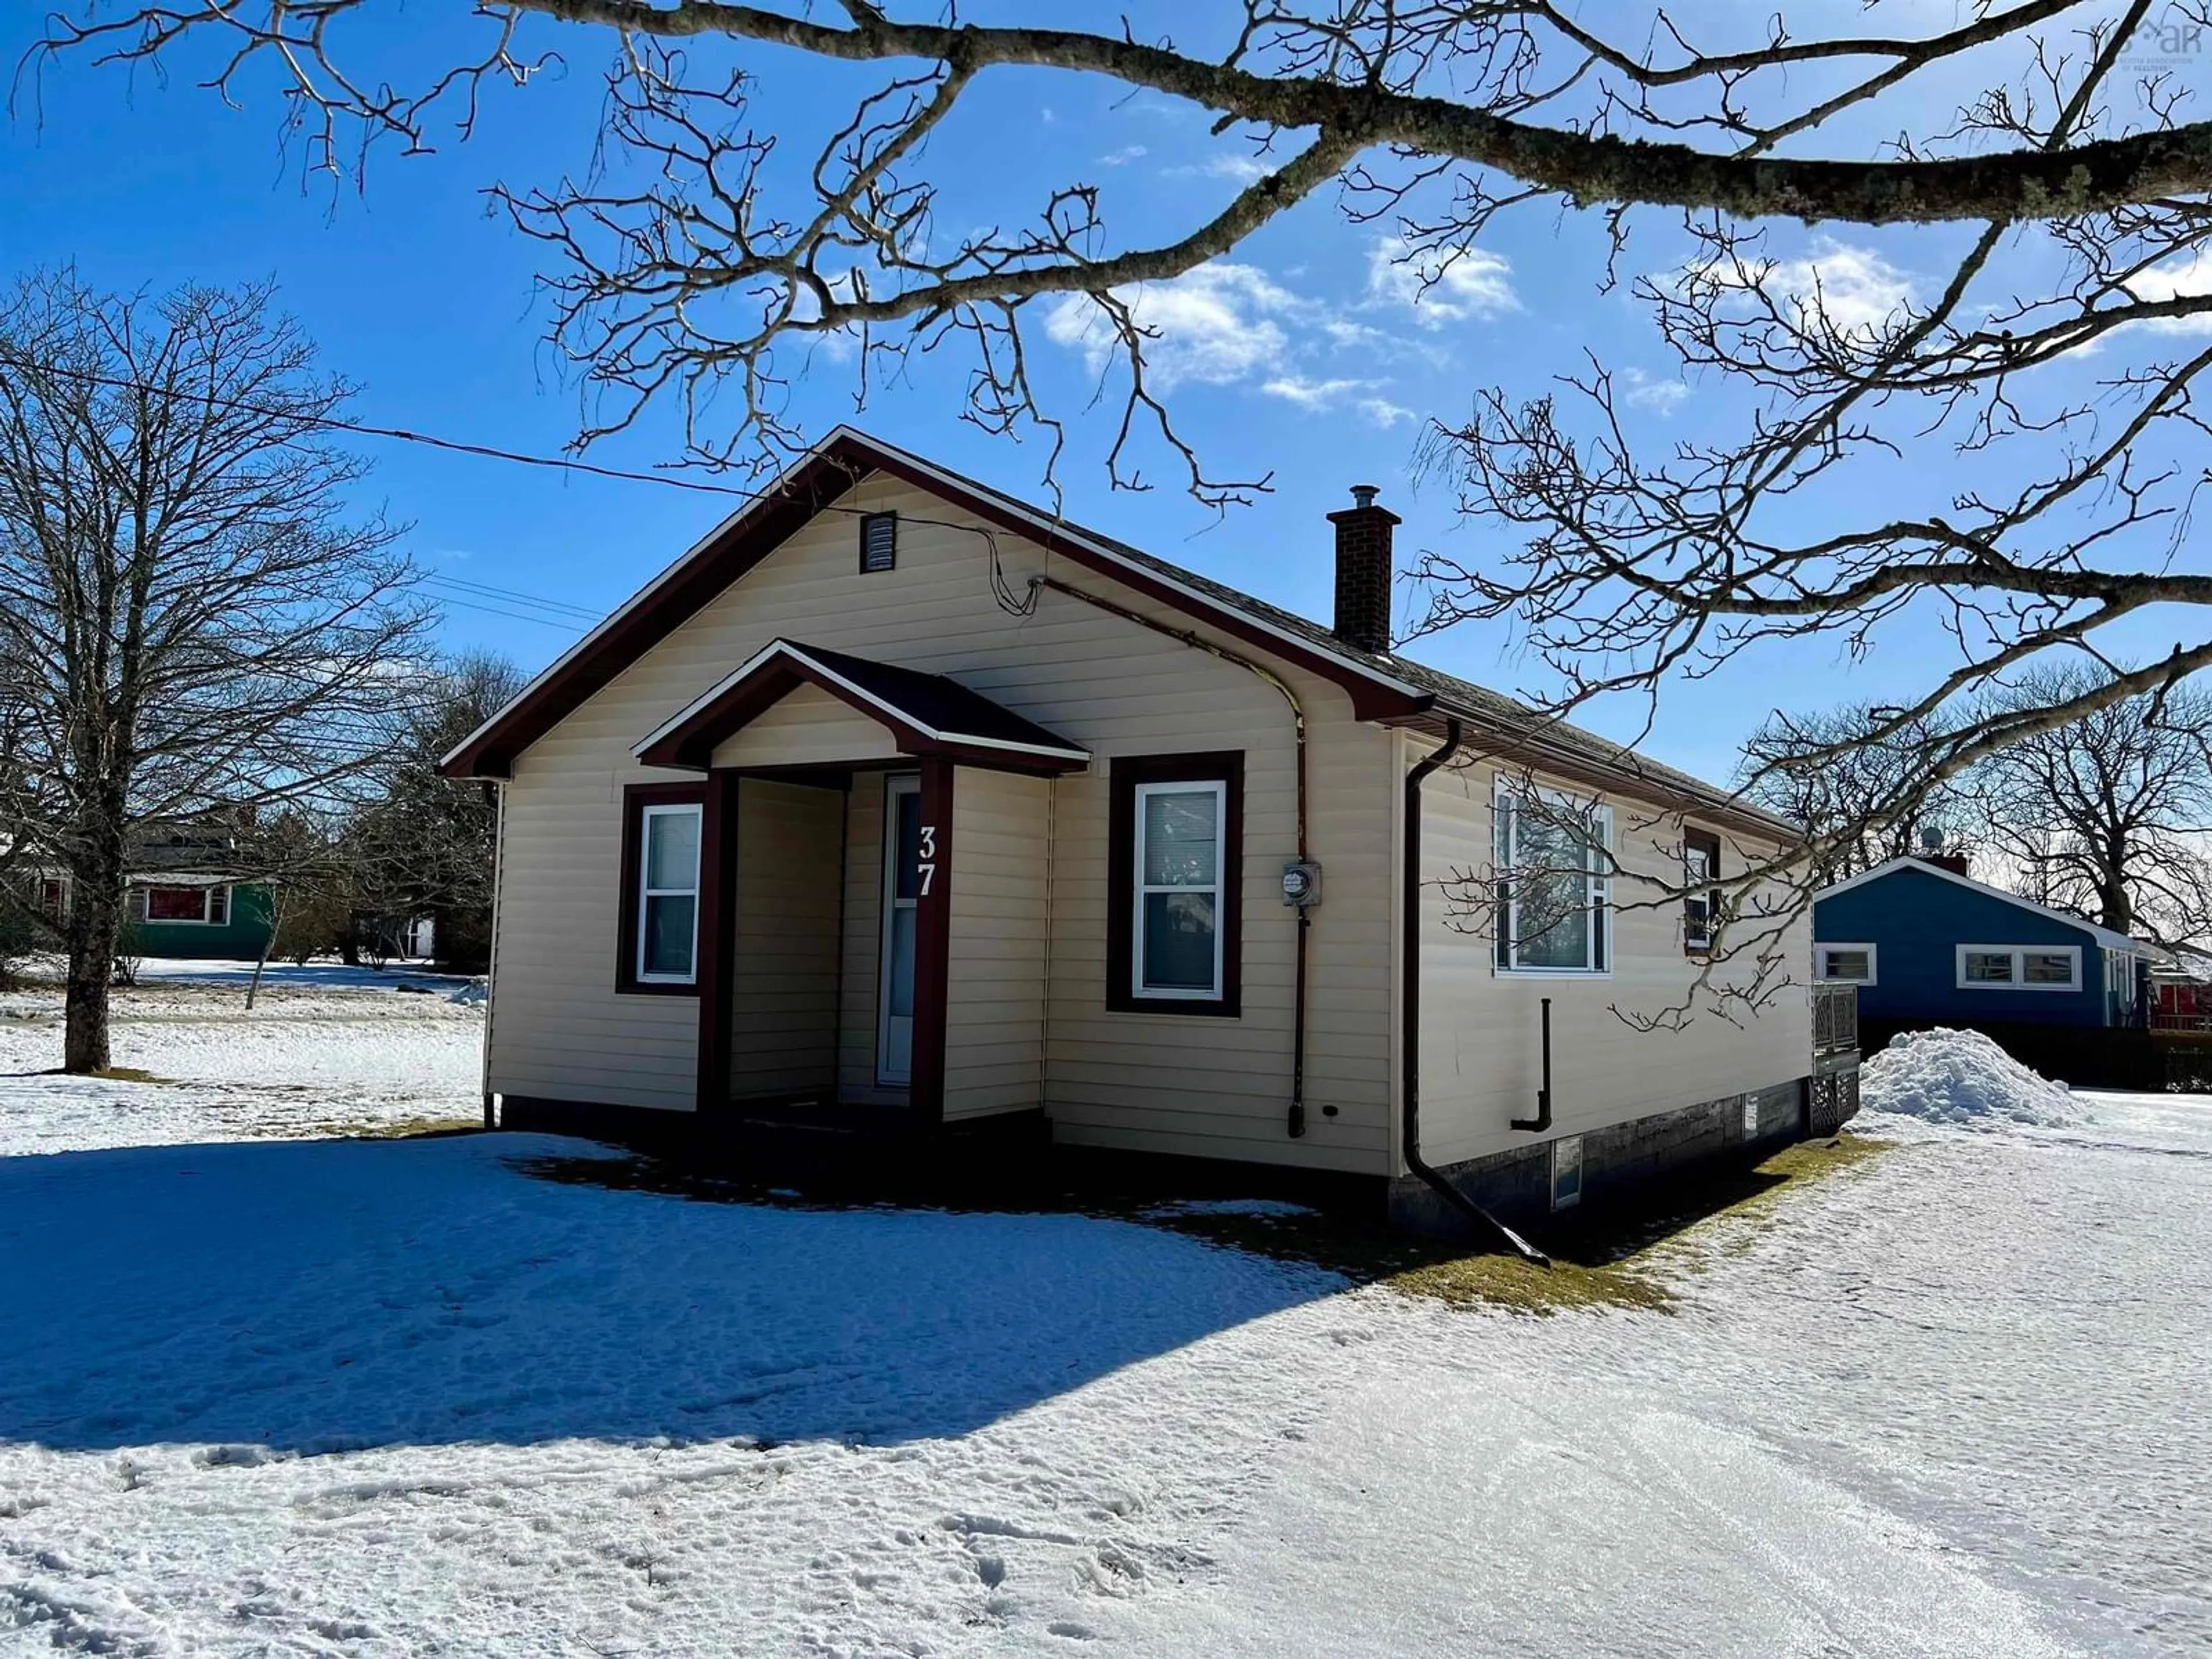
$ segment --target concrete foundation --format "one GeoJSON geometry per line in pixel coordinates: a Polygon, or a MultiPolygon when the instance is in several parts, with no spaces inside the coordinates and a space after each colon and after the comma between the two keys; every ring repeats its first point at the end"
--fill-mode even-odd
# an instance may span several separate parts
{"type": "MultiPolygon", "coordinates": [[[[1810,1077],[1572,1135],[1553,1135],[1438,1170],[1458,1191],[1510,1225],[1540,1230],[1554,1213],[1554,1166],[1561,1142],[1579,1142],[1581,1176],[1574,1208],[1585,1211],[1620,1201],[1651,1182],[1723,1158],[1753,1155],[1834,1130],[1856,1107],[1856,1089],[1850,1091],[1848,1111],[1835,1098],[1838,1090],[1817,1091],[1810,1077]]],[[[1392,1224],[1419,1233],[1448,1236],[1464,1231],[1468,1224],[1437,1193],[1417,1178],[1407,1175],[1391,1182],[1388,1200],[1392,1224]]]]}

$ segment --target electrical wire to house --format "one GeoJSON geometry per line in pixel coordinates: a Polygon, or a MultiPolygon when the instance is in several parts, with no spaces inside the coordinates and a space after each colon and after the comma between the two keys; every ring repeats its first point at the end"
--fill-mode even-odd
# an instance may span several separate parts
{"type": "MultiPolygon", "coordinates": [[[[444,453],[726,497],[751,503],[772,499],[777,492],[654,471],[611,466],[568,457],[548,456],[333,416],[316,416],[256,403],[0,353],[0,367],[54,374],[106,389],[176,398],[321,431],[413,444],[444,453]]],[[[443,605],[581,634],[596,623],[603,613],[518,590],[503,590],[434,574],[421,579],[443,605]]],[[[1006,613],[1023,619],[1035,614],[1036,590],[1018,591],[1006,577],[999,542],[987,527],[903,514],[908,523],[980,536],[988,545],[992,597],[1006,613]]],[[[832,503],[819,509],[857,518],[869,516],[872,509],[832,503]]]]}

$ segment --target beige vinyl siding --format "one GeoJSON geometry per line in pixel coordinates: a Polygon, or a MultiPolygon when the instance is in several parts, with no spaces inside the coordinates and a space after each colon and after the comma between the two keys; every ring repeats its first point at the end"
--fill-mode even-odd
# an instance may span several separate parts
{"type": "Polygon", "coordinates": [[[1290,1138],[1296,913],[1280,899],[1280,868],[1295,857],[1295,754],[1289,710],[1280,694],[1230,665],[1220,666],[1246,685],[1240,722],[1201,728],[1182,740],[1116,745],[1125,754],[1242,749],[1245,772],[1241,1018],[1104,1011],[1109,784],[1105,767],[1058,782],[1048,1082],[1055,1138],[1075,1143],[1382,1171],[1391,1153],[1389,829],[1395,745],[1391,733],[1355,724],[1334,690],[1293,678],[1310,715],[1310,854],[1324,866],[1324,900],[1313,912],[1310,959],[1306,1137],[1290,1138]]]}
{"type": "Polygon", "coordinates": [[[841,1092],[850,1099],[904,1100],[906,1090],[878,1091],[877,1084],[877,1018],[879,996],[882,908],[884,878],[885,772],[870,771],[855,775],[849,797],[844,854],[844,919],[838,1078],[841,1092]]]}
{"type": "MultiPolygon", "coordinates": [[[[1509,1120],[1534,1115],[1540,1076],[1540,999],[1553,998],[1554,1134],[1571,1134],[1791,1080],[1810,1071],[1809,1011],[1802,964],[1810,961],[1809,921],[1800,918],[1774,943],[1784,984],[1755,1017],[1733,1025],[1700,1000],[1684,1030],[1641,1030],[1623,1015],[1660,1016],[1687,998],[1698,964],[1684,954],[1680,901],[1659,903],[1632,879],[1638,871],[1674,882],[1682,820],[1625,799],[1611,796],[1615,853],[1625,873],[1616,879],[1611,972],[1604,976],[1498,974],[1486,917],[1472,932],[1451,920],[1449,885],[1471,873],[1483,880],[1492,869],[1493,769],[1482,765],[1433,774],[1423,785],[1420,1062],[1424,1157],[1438,1166],[1530,1143],[1530,1134],[1509,1129],[1509,1120]]],[[[1722,831],[1724,875],[1771,851],[1722,831]]],[[[1749,987],[1756,972],[1747,959],[1717,966],[1715,982],[1749,987]]]]}
{"type": "Polygon", "coordinates": [[[794,766],[895,757],[898,752],[894,738],[881,724],[827,692],[811,685],[803,685],[792,691],[715,749],[711,762],[718,768],[794,766]]]}
{"type": "Polygon", "coordinates": [[[629,781],[682,781],[681,775],[621,765],[606,749],[564,744],[559,731],[521,757],[504,792],[505,836],[500,875],[501,945],[495,980],[496,1020],[488,1033],[489,1086],[500,1093],[689,1110],[696,1092],[698,1007],[692,996],[616,993],[622,887],[623,784],[629,781]]]}
{"type": "MultiPolygon", "coordinates": [[[[688,1104],[696,1030],[688,1000],[615,996],[611,981],[621,782],[652,776],[629,753],[636,742],[777,636],[951,676],[1095,754],[1091,771],[1058,781],[1045,1098],[1058,1138],[1073,1142],[1383,1172],[1390,1158],[1390,836],[1400,754],[1395,734],[1353,722],[1346,695],[1309,673],[1277,667],[1304,702],[1311,730],[1311,854],[1326,867],[1326,897],[1313,922],[1308,1136],[1288,1138],[1294,914],[1279,902],[1279,867],[1296,853],[1291,714],[1279,691],[1239,666],[1049,590],[1029,617],[1009,615],[992,598],[991,545],[980,533],[917,520],[957,520],[957,510],[933,495],[878,477],[848,492],[844,506],[902,514],[896,569],[857,572],[854,520],[841,512],[820,517],[534,744],[520,763],[510,803],[514,838],[531,843],[509,885],[508,967],[492,1066],[502,1086],[616,1103],[688,1104]],[[1104,1008],[1107,769],[1115,756],[1234,749],[1245,752],[1243,1017],[1236,1020],[1109,1012],[1104,1008]]],[[[994,543],[1012,590],[1043,571],[1182,629],[1203,626],[1000,531],[994,543]]],[[[860,924],[848,915],[845,1007],[869,977],[853,972],[860,924]]],[[[840,1068],[849,1084],[869,1044],[848,1030],[840,1068]]],[[[845,860],[848,898],[862,858],[856,836],[845,860]]],[[[1326,527],[1316,526],[1311,558],[1329,557],[1326,527]]]]}
{"type": "Polygon", "coordinates": [[[951,833],[948,975],[950,984],[943,1106],[947,1121],[1037,1107],[1042,1103],[1051,820],[1054,785],[1047,780],[961,767],[955,773],[951,833]]]}
{"type": "Polygon", "coordinates": [[[848,801],[844,791],[747,778],[738,787],[736,934],[729,975],[732,1051],[731,1093],[735,1099],[833,1094],[837,1063],[842,834],[848,801]]]}

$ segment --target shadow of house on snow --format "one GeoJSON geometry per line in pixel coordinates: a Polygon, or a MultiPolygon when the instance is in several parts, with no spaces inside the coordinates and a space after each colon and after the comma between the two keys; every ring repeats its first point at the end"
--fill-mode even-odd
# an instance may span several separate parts
{"type": "Polygon", "coordinates": [[[1143,1359],[1337,1288],[1333,1276],[1236,1254],[1148,1227],[1068,1215],[954,1214],[880,1209],[816,1211],[718,1204],[529,1180],[503,1160],[556,1149],[539,1137],[495,1135],[423,1141],[207,1145],[0,1158],[0,1274],[14,1333],[0,1358],[0,1440],[84,1450],[165,1443],[246,1444],[306,1453],[380,1445],[608,1438],[913,1439],[965,1432],[1143,1359]]]}

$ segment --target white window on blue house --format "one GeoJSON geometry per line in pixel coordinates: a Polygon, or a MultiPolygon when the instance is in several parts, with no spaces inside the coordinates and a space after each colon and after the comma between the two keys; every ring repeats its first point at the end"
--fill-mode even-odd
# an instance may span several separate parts
{"type": "Polygon", "coordinates": [[[1612,817],[1609,809],[1549,791],[1515,790],[1501,785],[1494,799],[1495,967],[1504,973],[1604,975],[1610,969],[1612,817]]]}
{"type": "Polygon", "coordinates": [[[1869,987],[1877,983],[1878,947],[1872,942],[1815,944],[1814,950],[1815,979],[1820,982],[1850,984],[1869,987]]]}
{"type": "Polygon", "coordinates": [[[1956,947],[1957,989],[2078,992],[2082,988],[2081,949],[2077,947],[1961,945],[1956,947]]]}

